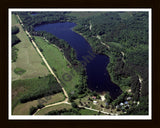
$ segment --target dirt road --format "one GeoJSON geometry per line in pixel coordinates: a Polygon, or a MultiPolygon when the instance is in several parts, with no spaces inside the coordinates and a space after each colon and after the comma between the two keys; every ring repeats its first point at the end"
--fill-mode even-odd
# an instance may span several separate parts
{"type": "MultiPolygon", "coordinates": [[[[45,58],[41,52],[36,44],[33,40],[31,36],[27,30],[25,31],[29,38],[30,38],[31,42],[35,48],[38,53],[41,57],[47,67],[51,73],[56,79],[59,84],[62,85],[60,84],[61,82],[60,81],[55,74],[52,69],[49,65],[45,58]]],[[[45,109],[44,108],[52,106],[57,105],[64,103],[68,103],[68,95],[64,88],[61,86],[64,94],[66,98],[64,101],[60,102],[45,106],[46,107],[41,108],[41,109],[45,109]]],[[[22,26],[23,26],[23,23],[19,16],[17,15],[18,18],[22,26]]],[[[37,113],[40,109],[39,109],[34,113],[37,113]]]]}

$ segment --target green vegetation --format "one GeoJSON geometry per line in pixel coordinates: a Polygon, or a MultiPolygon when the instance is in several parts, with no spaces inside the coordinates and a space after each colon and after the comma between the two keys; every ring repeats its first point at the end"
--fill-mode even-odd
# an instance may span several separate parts
{"type": "Polygon", "coordinates": [[[38,12],[38,15],[34,16],[30,15],[32,13],[30,12],[17,12],[17,13],[20,17],[23,22],[25,29],[26,29],[30,32],[34,31],[34,26],[47,23],[52,23],[63,22],[72,20],[72,17],[69,17],[65,15],[67,13],[65,12],[38,12]]]}
{"type": "Polygon", "coordinates": [[[65,103],[62,104],[53,106],[42,109],[35,114],[38,115],[45,115],[52,111],[56,110],[57,111],[65,109],[68,110],[72,108],[71,105],[67,104],[63,104],[65,103]]]}
{"type": "Polygon", "coordinates": [[[83,18],[76,19],[77,26],[73,29],[77,32],[82,34],[90,44],[95,52],[101,54],[107,54],[110,58],[110,62],[107,68],[110,74],[111,78],[113,82],[120,86],[124,93],[131,88],[134,100],[138,101],[144,97],[148,97],[148,13],[146,12],[108,12],[95,16],[83,18]],[[143,78],[143,82],[141,84],[138,77],[139,75],[143,78]],[[143,88],[140,90],[140,86],[143,88]]]}
{"type": "Polygon", "coordinates": [[[14,25],[18,23],[18,20],[15,14],[12,14],[12,25],[14,25]]]}
{"type": "Polygon", "coordinates": [[[12,82],[12,108],[14,108],[17,104],[22,103],[23,103],[34,100],[40,98],[44,97],[45,96],[52,95],[62,91],[62,90],[60,86],[57,82],[55,78],[51,75],[48,75],[48,76],[36,78],[23,80],[17,80],[12,82]]]}
{"type": "Polygon", "coordinates": [[[12,34],[17,34],[19,32],[19,28],[17,26],[13,26],[12,29],[12,34]]]}
{"type": "Polygon", "coordinates": [[[132,12],[120,12],[118,13],[122,20],[123,19],[125,20],[131,18],[132,16],[132,12]]]}
{"type": "Polygon", "coordinates": [[[107,99],[107,103],[111,103],[112,101],[112,99],[108,91],[105,96],[105,99],[107,99]]]}
{"type": "Polygon", "coordinates": [[[32,106],[30,109],[30,115],[32,115],[39,109],[43,108],[45,106],[43,105],[38,105],[35,107],[32,106]]]}
{"type": "Polygon", "coordinates": [[[42,76],[40,77],[45,76],[49,74],[49,72],[45,66],[40,63],[44,62],[42,60],[32,45],[29,39],[23,29],[20,25],[19,22],[17,25],[19,29],[20,32],[17,34],[16,35],[21,41],[21,42],[12,47],[12,62],[15,62],[13,63],[12,64],[12,80],[24,79],[28,79],[37,77],[42,76]],[[16,67],[18,67],[25,70],[27,71],[25,73],[21,75],[17,75],[14,71],[16,67]]]}
{"type": "Polygon", "coordinates": [[[79,111],[80,115],[100,115],[98,114],[103,115],[103,114],[92,110],[84,109],[80,109],[79,111]]]}
{"type": "Polygon", "coordinates": [[[141,97],[140,100],[140,104],[137,106],[135,106],[130,109],[129,108],[126,114],[133,115],[147,115],[149,110],[148,109],[148,97],[141,97]]]}
{"type": "Polygon", "coordinates": [[[21,75],[25,73],[26,71],[26,70],[19,68],[15,68],[14,71],[16,74],[21,75]]]}
{"type": "Polygon", "coordinates": [[[18,32],[19,34],[19,28],[16,26],[13,26],[14,25],[15,25],[19,22],[18,21],[15,15],[13,13],[12,16],[12,34],[11,38],[12,46],[12,62],[16,62],[17,58],[18,54],[17,56],[18,48],[14,47],[16,46],[13,46],[20,42],[20,40],[16,35],[18,32]]]}
{"type": "Polygon", "coordinates": [[[17,46],[13,46],[12,49],[12,62],[16,62],[18,54],[18,50],[19,51],[16,47],[17,46]]]}
{"type": "MultiPolygon", "coordinates": [[[[115,83],[120,86],[123,92],[118,98],[112,101],[108,93],[106,96],[106,98],[113,108],[120,103],[125,101],[128,96],[131,96],[136,102],[140,101],[140,104],[138,106],[134,105],[127,110],[127,114],[148,114],[148,100],[145,99],[148,97],[148,12],[101,12],[97,13],[93,12],[85,12],[83,16],[80,12],[75,13],[71,12],[39,12],[39,14],[35,16],[31,16],[29,12],[17,12],[22,20],[24,24],[24,28],[30,32],[38,46],[41,51],[47,60],[49,64],[56,74],[61,81],[65,88],[69,94],[69,98],[72,103],[78,98],[84,97],[88,91],[86,87],[86,72],[81,66],[79,67],[80,71],[74,70],[76,66],[79,63],[76,59],[76,53],[65,41],[57,39],[56,37],[49,33],[45,32],[35,32],[34,27],[41,24],[48,23],[64,22],[69,21],[74,22],[78,25],[73,30],[84,36],[91,46],[94,51],[99,54],[104,54],[110,57],[110,62],[107,67],[110,74],[111,80],[115,83]],[[144,80],[140,83],[140,76],[144,80]],[[64,55],[68,59],[66,60],[64,59],[64,55]],[[131,89],[131,93],[127,91],[131,89]],[[144,111],[140,110],[144,109],[144,111]],[[43,37],[44,39],[40,38],[43,37]],[[45,41],[48,40],[49,42],[45,41]]],[[[80,114],[74,107],[73,109],[69,110],[54,111],[50,114],[56,113],[57,114],[80,114]]],[[[44,112],[41,113],[46,114],[49,112],[49,108],[44,112]]]]}
{"type": "Polygon", "coordinates": [[[13,46],[18,43],[20,42],[20,40],[16,35],[12,35],[12,46],[13,46]]]}
{"type": "Polygon", "coordinates": [[[71,13],[67,13],[66,15],[76,17],[77,19],[80,18],[84,18],[94,16],[100,15],[102,12],[69,12],[71,13]]]}
{"type": "Polygon", "coordinates": [[[20,39],[15,35],[19,32],[19,28],[17,26],[13,26],[12,29],[12,46],[13,46],[20,42],[20,39]]]}
{"type": "Polygon", "coordinates": [[[86,109],[80,108],[74,108],[67,110],[68,109],[57,110],[59,111],[55,110],[48,112],[49,113],[45,115],[100,115],[101,113],[86,109]]]}
{"type": "MultiPolygon", "coordinates": [[[[34,37],[36,44],[37,42],[38,47],[43,50],[42,52],[47,61],[52,68],[55,73],[58,77],[62,83],[62,85],[69,93],[73,92],[73,94],[79,96],[75,93],[78,92],[77,93],[81,90],[75,88],[78,88],[78,86],[83,86],[82,90],[86,85],[86,79],[83,74],[80,74],[80,72],[76,72],[72,66],[64,57],[64,55],[58,47],[54,46],[54,45],[47,42],[41,37],[34,36],[36,37],[34,37]]],[[[85,93],[87,92],[82,92],[85,93]]],[[[73,95],[72,93],[71,95],[73,95]]]]}
{"type": "Polygon", "coordinates": [[[64,100],[65,98],[63,93],[61,92],[62,93],[57,93],[53,95],[42,97],[44,98],[40,98],[36,100],[30,101],[25,103],[21,103],[16,106],[13,111],[13,115],[29,115],[30,113],[30,109],[33,107],[37,107],[39,105],[43,105],[43,106],[59,102],[64,100]]]}

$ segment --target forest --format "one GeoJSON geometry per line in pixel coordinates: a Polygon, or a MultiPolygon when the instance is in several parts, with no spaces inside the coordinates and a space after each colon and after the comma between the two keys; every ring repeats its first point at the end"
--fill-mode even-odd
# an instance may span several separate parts
{"type": "MultiPolygon", "coordinates": [[[[131,87],[132,92],[133,94],[134,100],[138,101],[140,100],[143,104],[144,98],[147,102],[146,97],[148,97],[148,12],[128,12],[128,16],[121,18],[121,14],[126,12],[107,12],[99,15],[75,20],[77,24],[74,30],[79,33],[82,33],[90,44],[95,52],[100,54],[104,54],[110,57],[110,62],[107,68],[110,74],[112,81],[121,87],[127,86],[131,87]],[[143,77],[143,81],[141,84],[139,81],[139,76],[143,77]],[[102,45],[103,42],[106,46],[102,45]]],[[[145,108],[144,111],[145,115],[149,108],[145,108]]],[[[141,109],[136,109],[136,112],[141,109]]],[[[148,105],[144,106],[142,107],[147,107],[148,105]]]]}

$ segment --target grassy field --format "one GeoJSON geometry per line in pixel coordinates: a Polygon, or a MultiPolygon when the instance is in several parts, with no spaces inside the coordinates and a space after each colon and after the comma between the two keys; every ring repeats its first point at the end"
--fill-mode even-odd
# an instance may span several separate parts
{"type": "Polygon", "coordinates": [[[12,25],[14,25],[18,23],[18,20],[15,14],[12,14],[12,25]]]}
{"type": "Polygon", "coordinates": [[[51,78],[55,81],[56,81],[54,77],[51,75],[49,76],[29,79],[23,80],[17,80],[12,82],[12,110],[19,104],[21,103],[22,99],[26,99],[30,98],[30,100],[32,100],[31,97],[33,97],[37,99],[38,97],[42,98],[39,96],[44,96],[52,89],[53,90],[54,88],[54,90],[59,92],[62,91],[60,87],[61,86],[56,85],[56,83],[51,83],[53,88],[53,89],[51,87],[49,84],[49,83],[51,79],[49,78],[51,78]]]}
{"type": "Polygon", "coordinates": [[[64,57],[63,53],[58,49],[60,48],[58,48],[52,44],[50,44],[40,37],[35,37],[35,42],[37,43],[38,47],[42,49],[43,50],[42,53],[46,59],[52,69],[53,68],[55,69],[53,70],[60,80],[62,83],[62,80],[65,84],[66,85],[62,84],[63,85],[67,92],[72,92],[75,87],[75,85],[79,84],[79,80],[80,76],[77,72],[70,67],[68,67],[69,63],[64,57]],[[66,77],[68,77],[68,76],[72,77],[70,81],[65,81],[66,77]],[[65,76],[65,73],[69,73],[67,74],[65,76]],[[72,72],[72,73],[69,72],[73,71],[72,72]],[[64,79],[63,77],[64,75],[64,79]]]}
{"type": "MultiPolygon", "coordinates": [[[[12,81],[20,79],[25,79],[32,78],[40,76],[45,76],[50,73],[49,72],[47,68],[43,65],[41,64],[42,62],[42,60],[36,51],[33,47],[29,39],[24,31],[20,25],[21,24],[16,24],[16,26],[18,26],[20,30],[20,31],[17,35],[17,37],[22,41],[18,44],[14,46],[18,49],[19,49],[17,53],[18,53],[17,59],[15,63],[14,61],[12,64],[12,81]],[[26,72],[24,74],[20,75],[16,74],[14,71],[16,68],[20,68],[26,70],[26,72]]],[[[14,23],[16,22],[13,19],[14,23]]]]}
{"type": "Polygon", "coordinates": [[[58,102],[63,101],[65,98],[63,93],[58,93],[54,95],[49,96],[51,97],[49,98],[45,97],[47,98],[41,98],[38,100],[34,100],[26,103],[20,104],[16,106],[13,112],[13,115],[29,115],[30,113],[30,109],[32,106],[35,107],[40,103],[38,102],[43,102],[41,101],[45,102],[42,104],[46,105],[58,102]]]}
{"type": "Polygon", "coordinates": [[[72,108],[72,106],[67,104],[62,104],[54,106],[53,106],[46,108],[43,109],[36,113],[36,115],[43,115],[48,114],[48,112],[55,110],[61,110],[65,108],[66,110],[67,108],[67,110],[72,108]]]}
{"type": "Polygon", "coordinates": [[[25,73],[26,71],[26,70],[19,68],[15,68],[14,72],[19,75],[21,75],[25,73]]]}
{"type": "Polygon", "coordinates": [[[80,109],[80,111],[78,111],[82,114],[80,115],[97,115],[98,113],[98,112],[86,109],[80,109]]]}

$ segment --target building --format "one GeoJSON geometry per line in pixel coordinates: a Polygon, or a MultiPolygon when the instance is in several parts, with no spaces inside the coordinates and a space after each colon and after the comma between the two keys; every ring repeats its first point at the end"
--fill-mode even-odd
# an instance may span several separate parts
{"type": "Polygon", "coordinates": [[[96,105],[97,103],[97,101],[92,101],[94,102],[92,103],[96,105]]]}
{"type": "Polygon", "coordinates": [[[126,105],[129,103],[126,101],[123,103],[126,105]]]}
{"type": "Polygon", "coordinates": [[[128,101],[132,99],[131,97],[127,97],[127,99],[128,101]]]}
{"type": "Polygon", "coordinates": [[[95,101],[96,97],[96,96],[92,96],[92,97],[95,101]]]}
{"type": "Polygon", "coordinates": [[[125,105],[121,102],[120,105],[121,106],[125,105]]]}

